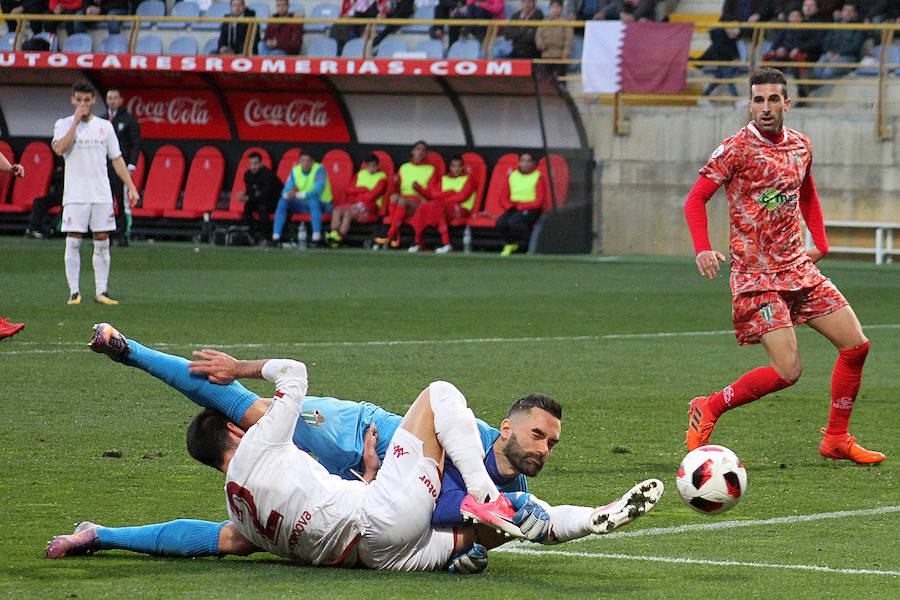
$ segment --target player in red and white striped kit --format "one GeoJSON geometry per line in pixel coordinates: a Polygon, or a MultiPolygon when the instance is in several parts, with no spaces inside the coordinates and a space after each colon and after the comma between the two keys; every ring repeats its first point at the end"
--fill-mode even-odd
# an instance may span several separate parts
{"type": "Polygon", "coordinates": [[[790,106],[784,75],[779,70],[764,68],[751,73],[749,107],[753,120],[714,150],[688,197],[684,209],[695,248],[697,268],[703,276],[713,279],[725,257],[712,249],[708,238],[705,205],[722,184],[726,187],[730,212],[731,276],[734,327],[740,345],[762,343],[771,365],[750,370],[720,392],[691,400],[686,442],[690,451],[707,443],[718,418],[726,411],[792,385],[800,376],[802,368],[794,327],[804,322],[827,338],[840,352],[832,375],[831,410],[819,453],[831,459],[848,459],[860,463],[878,463],[885,458],[884,454],[863,449],[848,432],[849,419],[858,391],[869,343],[853,310],[834,284],[813,265],[829,251],[821,208],[811,174],[812,147],[808,138],[799,132],[783,126],[784,114],[790,106]],[[806,250],[801,236],[801,215],[811,233],[816,247],[806,250]]]}

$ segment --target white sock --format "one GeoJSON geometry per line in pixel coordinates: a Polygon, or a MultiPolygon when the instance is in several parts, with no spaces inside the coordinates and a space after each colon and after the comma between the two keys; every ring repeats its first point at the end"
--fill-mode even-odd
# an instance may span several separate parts
{"type": "Polygon", "coordinates": [[[273,234],[272,239],[273,243],[274,242],[280,241],[280,234],[273,234]]]}
{"type": "Polygon", "coordinates": [[[500,494],[487,472],[484,463],[485,454],[472,410],[468,409],[464,395],[453,385],[444,381],[436,381],[429,385],[429,397],[434,416],[434,425],[437,438],[447,455],[461,473],[468,491],[479,502],[496,499],[500,494]]]}
{"type": "Polygon", "coordinates": [[[589,525],[591,513],[596,509],[589,507],[566,505],[558,505],[547,508],[550,518],[551,530],[543,544],[555,544],[569,541],[589,535],[593,533],[589,525]]]}
{"type": "Polygon", "coordinates": [[[312,241],[320,241],[321,239],[321,233],[319,232],[313,232],[311,237],[312,241]]]}
{"type": "Polygon", "coordinates": [[[81,261],[80,252],[80,246],[83,238],[69,236],[66,239],[66,247],[64,256],[66,277],[70,290],[71,295],[80,292],[79,280],[80,276],[80,265],[81,261]]]}
{"type": "Polygon", "coordinates": [[[108,238],[104,240],[94,240],[93,245],[94,249],[93,254],[92,261],[94,272],[96,297],[107,292],[110,265],[110,241],[108,238]]]}

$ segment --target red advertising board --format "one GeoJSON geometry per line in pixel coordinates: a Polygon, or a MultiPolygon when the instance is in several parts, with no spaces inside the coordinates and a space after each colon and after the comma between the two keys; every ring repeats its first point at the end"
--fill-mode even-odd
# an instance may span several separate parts
{"type": "Polygon", "coordinates": [[[319,142],[347,143],[351,140],[340,106],[330,94],[318,93],[306,93],[302,94],[285,92],[227,92],[224,97],[235,120],[239,136],[241,140],[319,142]]]}
{"type": "Polygon", "coordinates": [[[141,136],[147,138],[182,139],[231,139],[231,135],[224,112],[213,92],[200,90],[139,89],[121,89],[126,107],[137,119],[141,126],[141,136]]]}

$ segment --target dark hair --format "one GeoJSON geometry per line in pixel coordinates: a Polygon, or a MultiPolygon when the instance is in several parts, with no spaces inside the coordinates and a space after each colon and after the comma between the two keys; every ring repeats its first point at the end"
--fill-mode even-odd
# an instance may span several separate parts
{"type": "Polygon", "coordinates": [[[258,160],[262,161],[262,157],[261,153],[257,152],[251,152],[248,156],[248,160],[254,158],[258,160]]]}
{"type": "Polygon", "coordinates": [[[302,150],[299,155],[301,157],[306,156],[310,156],[308,157],[312,158],[315,162],[316,158],[312,151],[306,150],[302,150]]]}
{"type": "Polygon", "coordinates": [[[529,151],[524,151],[519,154],[519,159],[526,155],[530,157],[533,161],[537,162],[535,154],[529,151]]]}
{"type": "Polygon", "coordinates": [[[558,419],[562,419],[562,407],[557,401],[550,397],[542,394],[531,394],[527,396],[519,399],[513,403],[508,412],[506,418],[510,418],[515,415],[522,412],[526,412],[533,408],[539,408],[547,412],[558,419]]]}
{"type": "Polygon", "coordinates": [[[455,154],[450,157],[449,162],[453,162],[453,161],[457,160],[464,163],[463,157],[459,154],[455,154]]]}
{"type": "Polygon", "coordinates": [[[219,469],[223,463],[225,451],[230,447],[227,425],[229,421],[224,414],[214,409],[206,408],[196,415],[187,428],[186,439],[188,452],[194,459],[215,469],[219,469]]]}
{"type": "Polygon", "coordinates": [[[365,163],[371,163],[373,162],[380,166],[380,160],[376,154],[372,153],[368,155],[367,155],[364,160],[365,163]]]}
{"type": "Polygon", "coordinates": [[[563,5],[563,1],[561,0],[550,0],[549,5],[558,4],[561,6],[563,5]]]}
{"type": "Polygon", "coordinates": [[[416,141],[413,145],[413,148],[418,145],[420,145],[420,144],[424,146],[427,151],[428,147],[428,143],[427,142],[423,140],[418,140],[420,141],[416,141]]]}
{"type": "Polygon", "coordinates": [[[115,86],[110,86],[112,87],[107,88],[107,94],[114,91],[120,95],[121,97],[121,90],[119,87],[115,86]]]}
{"type": "Polygon", "coordinates": [[[768,67],[763,67],[752,72],[749,79],[749,85],[751,89],[751,97],[752,95],[752,86],[763,84],[780,84],[782,87],[782,94],[785,99],[788,99],[787,86],[787,82],[785,76],[780,70],[768,67]]]}
{"type": "Polygon", "coordinates": [[[93,87],[90,82],[85,79],[79,79],[73,84],[72,89],[72,94],[81,93],[88,93],[92,95],[92,96],[96,95],[93,87]]]}

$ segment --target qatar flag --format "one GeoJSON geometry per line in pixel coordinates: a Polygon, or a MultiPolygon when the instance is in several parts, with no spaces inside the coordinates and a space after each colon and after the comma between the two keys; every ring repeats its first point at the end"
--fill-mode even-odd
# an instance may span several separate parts
{"type": "Polygon", "coordinates": [[[693,23],[673,23],[602,21],[588,21],[586,25],[582,59],[582,73],[584,93],[679,93],[684,91],[686,86],[686,71],[693,28],[693,23]]]}

